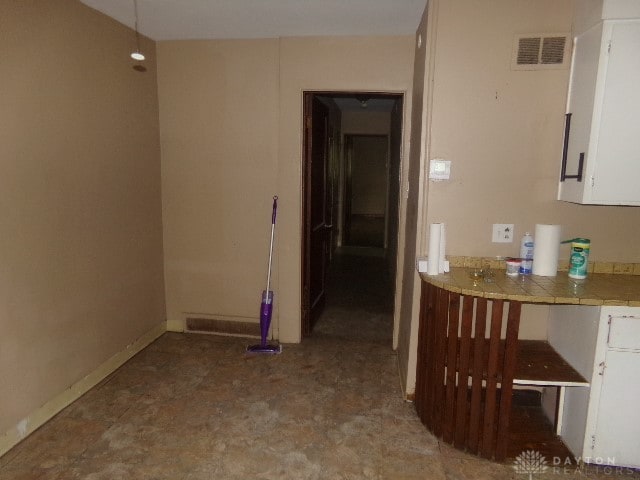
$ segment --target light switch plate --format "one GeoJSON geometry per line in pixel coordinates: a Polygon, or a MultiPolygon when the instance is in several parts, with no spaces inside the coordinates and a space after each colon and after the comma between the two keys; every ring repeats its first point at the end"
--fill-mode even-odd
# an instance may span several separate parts
{"type": "Polygon", "coordinates": [[[492,237],[492,242],[497,243],[509,243],[513,242],[514,234],[514,224],[493,224],[492,237]]]}
{"type": "Polygon", "coordinates": [[[429,167],[429,179],[434,180],[448,180],[450,177],[451,161],[442,159],[431,159],[429,167]]]}

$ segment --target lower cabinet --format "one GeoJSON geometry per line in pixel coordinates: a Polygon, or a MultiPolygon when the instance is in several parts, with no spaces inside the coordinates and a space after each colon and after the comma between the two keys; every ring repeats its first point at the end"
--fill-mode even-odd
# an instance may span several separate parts
{"type": "Polygon", "coordinates": [[[590,388],[572,389],[565,395],[560,431],[563,439],[574,455],[585,462],[636,468],[640,467],[640,409],[636,406],[640,395],[640,308],[623,307],[553,306],[550,310],[549,343],[590,382],[590,388]]]}
{"type": "Polygon", "coordinates": [[[640,382],[637,377],[640,370],[640,351],[632,352],[611,349],[607,351],[605,359],[606,365],[598,398],[594,398],[594,411],[597,412],[590,441],[593,447],[591,455],[597,459],[602,459],[621,466],[640,467],[640,411],[636,403],[640,395],[640,382]]]}

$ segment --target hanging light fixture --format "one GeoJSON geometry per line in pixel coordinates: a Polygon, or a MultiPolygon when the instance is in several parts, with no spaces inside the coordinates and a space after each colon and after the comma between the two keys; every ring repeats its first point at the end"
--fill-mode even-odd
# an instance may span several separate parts
{"type": "Polygon", "coordinates": [[[131,58],[137,61],[142,61],[146,59],[143,53],[141,53],[140,46],[140,37],[138,29],[138,9],[137,0],[133,0],[134,5],[135,21],[136,46],[136,50],[131,53],[131,58]]]}

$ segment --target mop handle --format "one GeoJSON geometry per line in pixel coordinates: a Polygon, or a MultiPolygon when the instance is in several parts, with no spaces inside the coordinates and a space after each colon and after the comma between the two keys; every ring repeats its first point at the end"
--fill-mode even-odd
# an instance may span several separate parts
{"type": "Polygon", "coordinates": [[[266,291],[267,293],[267,299],[270,286],[272,260],[273,245],[275,224],[276,220],[277,204],[278,197],[277,195],[273,197],[272,223],[271,228],[270,245],[269,252],[268,271],[266,291]]]}
{"type": "Polygon", "coordinates": [[[276,221],[277,203],[278,197],[277,195],[273,197],[272,224],[273,225],[275,225],[276,221]]]}

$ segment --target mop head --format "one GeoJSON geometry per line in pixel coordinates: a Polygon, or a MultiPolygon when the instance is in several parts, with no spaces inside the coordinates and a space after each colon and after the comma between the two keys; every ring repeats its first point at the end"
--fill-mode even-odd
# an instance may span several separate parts
{"type": "Polygon", "coordinates": [[[246,353],[250,355],[253,354],[268,354],[273,355],[282,353],[282,345],[273,345],[265,344],[267,345],[258,344],[256,345],[247,346],[246,353]]]}

